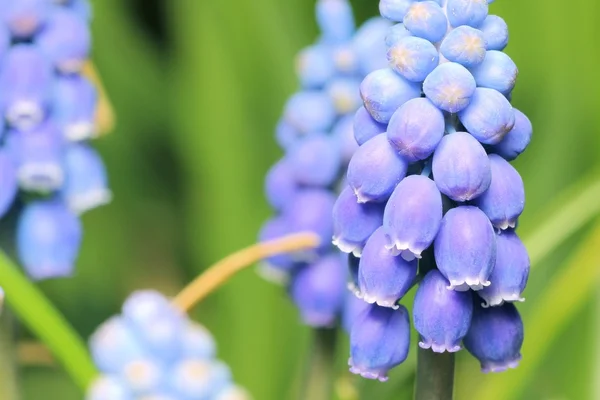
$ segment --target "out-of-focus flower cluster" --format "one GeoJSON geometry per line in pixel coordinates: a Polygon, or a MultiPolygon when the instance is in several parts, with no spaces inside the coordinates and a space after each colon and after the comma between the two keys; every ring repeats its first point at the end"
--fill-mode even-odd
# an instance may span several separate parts
{"type": "Polygon", "coordinates": [[[420,347],[437,352],[456,352],[463,346],[481,362],[482,371],[500,371],[517,366],[523,339],[523,324],[512,302],[521,301],[529,271],[529,260],[526,249],[515,232],[517,221],[524,208],[525,196],[523,182],[517,171],[508,163],[524,151],[531,138],[532,126],[525,115],[512,107],[509,100],[517,77],[517,66],[503,51],[508,42],[507,25],[500,17],[488,14],[488,0],[442,0],[436,1],[380,0],[381,16],[398,23],[386,35],[388,66],[371,73],[361,82],[360,91],[364,104],[355,117],[355,135],[360,146],[349,162],[346,185],[334,207],[334,241],[340,249],[360,257],[356,280],[356,294],[371,306],[357,317],[351,331],[351,370],[368,378],[385,380],[389,369],[405,360],[409,347],[409,313],[398,302],[416,282],[418,270],[423,278],[417,291],[413,311],[414,326],[420,334],[420,347]]]}
{"type": "Polygon", "coordinates": [[[102,374],[92,385],[87,394],[87,400],[245,400],[251,399],[246,391],[232,383],[231,373],[227,365],[215,358],[216,349],[214,339],[205,327],[188,319],[184,313],[174,306],[163,296],[156,291],[136,291],[126,300],[122,308],[122,314],[110,318],[100,326],[90,339],[90,345],[94,361],[102,374]]]}
{"type": "Polygon", "coordinates": [[[87,142],[96,136],[95,115],[97,100],[96,87],[81,73],[90,53],[89,8],[88,0],[1,0],[0,5],[0,218],[11,211],[19,214],[17,223],[16,242],[18,258],[27,272],[34,280],[71,275],[80,245],[83,230],[77,215],[109,201],[111,196],[107,183],[105,168],[98,153],[87,142]]]}
{"type": "Polygon", "coordinates": [[[302,50],[297,58],[297,72],[302,88],[287,101],[283,116],[277,127],[277,139],[285,154],[270,170],[266,179],[266,193],[269,202],[278,214],[265,224],[260,235],[262,241],[297,232],[308,231],[317,233],[321,239],[321,246],[316,252],[272,257],[267,260],[267,272],[272,276],[285,277],[289,284],[289,293],[300,310],[304,322],[310,326],[321,327],[334,325],[343,308],[346,296],[347,259],[331,246],[333,230],[332,212],[336,195],[343,184],[343,174],[350,159],[358,147],[353,136],[353,114],[362,104],[359,92],[361,79],[370,72],[386,65],[384,35],[391,24],[383,18],[374,18],[367,21],[356,31],[351,5],[345,0],[318,0],[315,13],[322,34],[315,44],[302,50]]]}

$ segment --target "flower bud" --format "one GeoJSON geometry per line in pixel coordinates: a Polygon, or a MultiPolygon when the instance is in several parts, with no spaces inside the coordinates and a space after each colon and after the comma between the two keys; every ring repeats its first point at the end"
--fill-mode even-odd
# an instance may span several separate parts
{"type": "Polygon", "coordinates": [[[386,124],[382,124],[373,119],[369,113],[364,107],[360,107],[356,113],[353,120],[354,124],[353,129],[354,133],[354,137],[358,145],[362,145],[369,140],[381,133],[385,133],[387,128],[386,124]]]}
{"type": "Polygon", "coordinates": [[[290,293],[301,314],[304,324],[315,327],[329,327],[334,325],[338,315],[342,308],[346,291],[346,267],[342,262],[342,258],[336,253],[332,253],[311,264],[302,267],[294,274],[291,284],[290,293]]]}
{"type": "Polygon", "coordinates": [[[229,385],[231,378],[231,373],[228,367],[220,361],[206,361],[190,358],[181,361],[173,366],[171,372],[167,378],[169,385],[177,394],[177,398],[188,399],[209,399],[222,389],[229,385]]]}
{"type": "Polygon", "coordinates": [[[526,285],[529,273],[530,266],[530,262],[527,250],[517,235],[512,229],[499,232],[496,236],[497,251],[495,266],[489,278],[491,285],[480,290],[478,294],[485,302],[485,306],[496,306],[507,302],[524,301],[521,295],[526,285]]]}
{"type": "Polygon", "coordinates": [[[77,75],[70,75],[68,76],[60,76],[56,79],[53,110],[53,116],[63,135],[68,141],[79,141],[93,138],[96,134],[95,117],[97,102],[97,93],[95,88],[91,82],[85,78],[77,75]]]}
{"type": "Polygon", "coordinates": [[[407,358],[410,342],[410,324],[407,310],[402,305],[398,310],[372,305],[358,316],[352,327],[350,338],[351,356],[349,360],[350,372],[361,375],[365,378],[384,381],[388,379],[387,372],[392,368],[402,363],[407,358]]]}
{"type": "Polygon", "coordinates": [[[28,132],[8,131],[5,147],[12,157],[16,165],[19,184],[24,190],[42,192],[46,193],[59,189],[63,184],[65,179],[64,168],[64,155],[66,147],[65,141],[57,127],[52,121],[47,121],[28,132]]]}
{"type": "Polygon", "coordinates": [[[404,259],[409,260],[420,258],[423,251],[430,246],[437,234],[442,220],[442,197],[435,184],[432,180],[424,176],[416,175],[411,175],[400,182],[394,191],[385,208],[383,222],[383,228],[389,243],[388,248],[392,249],[396,254],[401,254],[404,259]]]}
{"type": "Polygon", "coordinates": [[[491,50],[486,53],[485,58],[482,63],[470,69],[476,81],[478,87],[482,87],[494,89],[503,94],[507,94],[511,92],[515,85],[518,73],[517,66],[507,54],[501,51],[491,50]]]}
{"type": "Polygon", "coordinates": [[[387,124],[396,110],[407,101],[414,98],[420,97],[421,91],[421,85],[415,82],[411,82],[405,79],[390,69],[387,68],[374,71],[365,77],[360,86],[360,91],[365,107],[376,121],[387,124]]]}
{"type": "Polygon", "coordinates": [[[114,316],[103,323],[94,333],[90,339],[90,348],[94,362],[102,372],[114,374],[120,374],[125,366],[133,360],[138,359],[144,356],[146,352],[138,338],[123,318],[119,316],[114,316]]]}
{"type": "Polygon", "coordinates": [[[342,315],[342,326],[346,333],[350,334],[353,325],[356,320],[361,313],[372,305],[366,302],[354,295],[351,291],[347,291],[346,293],[342,315]]]}
{"type": "Polygon", "coordinates": [[[349,163],[347,175],[348,182],[354,191],[360,203],[371,202],[384,202],[389,198],[397,184],[405,177],[408,165],[406,161],[399,156],[389,143],[387,135],[380,134],[362,145],[356,152],[349,163]]]}
{"type": "Polygon", "coordinates": [[[53,11],[53,5],[48,0],[3,0],[0,6],[0,19],[9,29],[14,37],[21,39],[29,38],[37,32],[43,25],[46,21],[48,17],[53,11]]]}
{"type": "Polygon", "coordinates": [[[435,182],[439,190],[453,200],[463,202],[471,200],[479,196],[489,188],[491,181],[491,171],[490,162],[484,149],[478,141],[470,134],[463,132],[456,132],[443,137],[435,151],[432,164],[432,170],[435,182]]]}
{"type": "Polygon", "coordinates": [[[458,63],[468,68],[476,66],[482,63],[486,56],[486,44],[484,36],[482,32],[469,26],[459,26],[449,32],[443,41],[440,47],[441,54],[449,61],[458,63]]]}
{"type": "Polygon", "coordinates": [[[507,99],[499,92],[492,89],[480,87],[476,89],[468,107],[458,113],[459,119],[469,133],[473,135],[480,142],[486,144],[496,144],[500,142],[509,131],[513,128],[515,121],[514,113],[511,105],[507,99]]]}
{"type": "Polygon", "coordinates": [[[332,211],[336,198],[332,193],[324,189],[304,189],[298,193],[290,203],[283,210],[283,217],[289,221],[290,233],[295,232],[312,232],[319,236],[320,240],[320,249],[322,250],[330,248],[333,234],[333,220],[332,211]]]}
{"type": "Polygon", "coordinates": [[[398,41],[388,48],[387,57],[391,68],[408,80],[415,82],[422,82],[427,76],[439,64],[439,58],[438,51],[432,43],[422,38],[411,36],[406,36],[398,41]]]}
{"type": "Polygon", "coordinates": [[[483,308],[477,303],[474,307],[471,326],[463,341],[466,349],[480,361],[482,372],[501,372],[511,368],[516,368],[521,358],[521,348],[524,338],[524,330],[521,318],[515,306],[511,303],[506,303],[500,307],[483,308]]]}
{"type": "Polygon", "coordinates": [[[480,208],[488,217],[494,226],[500,229],[515,228],[517,220],[523,211],[525,203],[525,198],[524,185],[521,177],[514,167],[501,157],[495,154],[489,154],[492,174],[492,178],[490,186],[486,192],[474,200],[474,204],[480,208]]]}
{"type": "Polygon", "coordinates": [[[265,191],[267,200],[272,207],[277,210],[280,210],[293,199],[298,190],[298,186],[293,177],[293,168],[288,158],[282,158],[268,171],[265,182],[265,191]]]}
{"type": "Polygon", "coordinates": [[[471,73],[464,67],[457,63],[447,62],[440,65],[429,74],[423,83],[423,91],[429,100],[440,109],[452,113],[456,113],[466,108],[471,103],[471,98],[476,91],[476,83],[471,73]]]}
{"type": "Polygon", "coordinates": [[[375,17],[366,21],[362,25],[356,32],[352,40],[352,50],[356,55],[361,76],[365,76],[373,71],[387,67],[386,50],[384,39],[391,25],[386,19],[375,17]]]}
{"type": "Polygon", "coordinates": [[[418,287],[413,308],[414,328],[419,332],[421,339],[419,346],[425,349],[431,348],[434,352],[441,353],[446,351],[455,352],[461,349],[460,342],[467,333],[471,322],[473,307],[472,294],[468,292],[459,292],[447,289],[449,282],[438,270],[430,270],[418,287]]]}
{"type": "Polygon", "coordinates": [[[371,235],[382,224],[384,205],[376,203],[358,203],[353,191],[350,187],[346,187],[341,193],[336,201],[333,210],[334,231],[333,242],[340,250],[346,253],[352,252],[359,257],[365,244],[371,235]]]}
{"type": "Polygon", "coordinates": [[[477,27],[484,21],[488,14],[488,1],[484,0],[448,0],[446,6],[448,19],[452,27],[458,27],[462,25],[467,25],[473,27],[477,27]]]}
{"type": "Polygon", "coordinates": [[[338,142],[332,137],[322,134],[315,133],[307,137],[291,149],[289,156],[289,164],[296,182],[306,185],[313,186],[328,186],[336,179],[341,163],[341,156],[338,142]]]}
{"type": "Polygon", "coordinates": [[[380,306],[398,309],[397,301],[403,297],[411,287],[417,274],[417,260],[407,261],[401,257],[395,256],[391,250],[386,247],[388,243],[382,226],[373,233],[368,240],[360,260],[359,269],[359,291],[356,295],[369,303],[375,303],[380,306]]]}
{"type": "Polygon", "coordinates": [[[421,1],[412,3],[404,17],[403,22],[407,29],[414,35],[425,39],[433,43],[440,41],[446,34],[448,22],[443,10],[438,4],[433,1],[421,1]]]}
{"type": "Polygon", "coordinates": [[[323,92],[312,90],[314,91],[305,91],[294,94],[288,101],[285,107],[284,115],[285,121],[291,125],[294,129],[303,134],[328,131],[334,121],[336,114],[334,106],[331,100],[327,94],[323,92]]]}
{"type": "Polygon", "coordinates": [[[118,377],[111,375],[102,375],[94,380],[86,395],[85,400],[131,400],[132,396],[126,385],[118,377]]]}
{"type": "Polygon", "coordinates": [[[79,219],[67,207],[64,203],[56,200],[44,200],[29,203],[20,216],[17,228],[17,250],[18,256],[25,270],[31,278],[38,280],[68,276],[72,273],[75,261],[78,254],[82,236],[82,228],[79,219]]]}
{"type": "Polygon", "coordinates": [[[379,9],[380,13],[383,17],[388,19],[392,21],[402,22],[411,5],[416,1],[414,0],[380,0],[379,5],[379,9]]]}
{"type": "Polygon", "coordinates": [[[134,292],[123,304],[122,315],[145,346],[163,360],[173,360],[180,356],[181,348],[181,337],[185,327],[185,321],[184,316],[179,309],[175,308],[167,299],[157,292],[149,290],[134,292]]]}
{"type": "Polygon", "coordinates": [[[45,29],[40,33],[36,39],[36,43],[56,67],[58,71],[64,74],[72,74],[80,72],[89,55],[91,46],[91,37],[88,22],[75,11],[67,8],[60,8],[53,11],[47,23],[45,29]]]}
{"type": "Polygon", "coordinates": [[[100,156],[95,149],[88,145],[83,143],[69,145],[65,153],[64,164],[66,179],[64,184],[61,190],[61,194],[64,198],[73,212],[79,214],[110,202],[112,194],[108,186],[108,182],[106,170],[103,162],[100,156]]]}
{"type": "Polygon", "coordinates": [[[440,271],[450,282],[448,289],[463,291],[470,289],[479,290],[491,284],[488,279],[495,264],[496,254],[496,240],[493,228],[485,214],[475,206],[460,206],[449,210],[445,215],[434,244],[435,260],[440,271]]]}
{"type": "Polygon", "coordinates": [[[438,145],[444,134],[445,125],[443,113],[426,98],[418,98],[410,100],[400,107],[394,114],[391,119],[387,129],[387,136],[389,141],[392,146],[404,159],[410,163],[426,159],[431,155],[438,145]]]}
{"type": "Polygon", "coordinates": [[[21,131],[30,130],[40,124],[46,118],[51,99],[54,78],[52,65],[37,46],[29,44],[20,44],[11,47],[3,61],[3,67],[0,73],[0,86],[2,90],[0,94],[0,105],[5,118],[11,126],[21,131]]]}
{"type": "Polygon", "coordinates": [[[317,21],[323,37],[326,42],[336,43],[350,39],[355,29],[354,18],[351,6],[348,1],[342,0],[318,0],[316,7],[316,13],[317,21]]]}
{"type": "Polygon", "coordinates": [[[514,126],[498,144],[492,146],[492,152],[498,154],[506,160],[511,161],[517,158],[527,147],[531,139],[533,131],[533,128],[531,123],[527,116],[517,109],[513,108],[515,116],[515,122],[514,126]]]}
{"type": "Polygon", "coordinates": [[[335,67],[330,48],[322,43],[304,48],[298,55],[296,59],[296,72],[303,87],[311,89],[316,89],[324,86],[327,81],[335,74],[335,67]]]}
{"type": "MultiPolygon", "coordinates": [[[[494,15],[488,15],[482,24],[478,27],[483,33],[487,46],[486,45],[487,50],[502,50],[508,45],[509,35],[507,23],[501,17],[494,15]]],[[[488,3],[492,3],[489,0],[488,3]]]]}

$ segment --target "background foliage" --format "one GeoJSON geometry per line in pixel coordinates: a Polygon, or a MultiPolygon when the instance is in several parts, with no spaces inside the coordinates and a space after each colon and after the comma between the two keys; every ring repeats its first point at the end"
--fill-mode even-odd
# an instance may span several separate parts
{"type": "MultiPolygon", "coordinates": [[[[285,100],[297,87],[292,65],[295,53],[316,38],[313,2],[304,0],[137,1],[103,0],[94,2],[94,58],[118,115],[117,130],[98,142],[109,169],[115,197],[114,203],[84,216],[85,238],[77,275],[73,279],[43,283],[42,287],[86,338],[102,320],[114,313],[131,290],[152,286],[172,295],[189,279],[223,256],[256,240],[258,227],[270,215],[261,190],[266,169],[280,156],[272,132],[285,100]]],[[[527,208],[520,222],[522,237],[538,249],[599,200],[594,194],[563,221],[529,241],[538,228],[549,222],[596,177],[600,162],[600,80],[598,76],[600,29],[596,21],[600,6],[597,2],[573,0],[560,6],[540,1],[497,0],[490,9],[507,20],[512,39],[507,51],[521,69],[512,103],[530,116],[534,125],[534,142],[516,163],[527,187],[527,208]]],[[[587,216],[582,230],[537,260],[526,294],[528,301],[521,306],[527,332],[521,368],[492,377],[482,375],[474,361],[463,354],[459,359],[456,394],[458,399],[600,399],[600,393],[593,383],[600,374],[598,297],[600,236],[587,216]]],[[[198,307],[194,315],[218,337],[220,357],[230,364],[238,382],[250,389],[257,400],[288,399],[302,372],[302,365],[309,343],[309,331],[298,323],[298,317],[282,289],[261,280],[252,269],[241,274],[198,307]]],[[[76,388],[60,370],[34,366],[24,368],[25,399],[69,400],[80,398],[76,388]]],[[[397,369],[387,384],[361,383],[357,386],[374,399],[409,399],[412,391],[410,363],[397,369]]],[[[359,21],[376,14],[376,0],[354,0],[359,21]]],[[[340,375],[345,376],[346,343],[340,351],[340,375]]],[[[339,384],[339,393],[347,398],[347,386],[339,384]]]]}

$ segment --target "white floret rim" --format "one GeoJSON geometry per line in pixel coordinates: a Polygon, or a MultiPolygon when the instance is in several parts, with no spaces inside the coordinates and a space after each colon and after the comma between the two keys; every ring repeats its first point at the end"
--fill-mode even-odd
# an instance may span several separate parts
{"type": "Polygon", "coordinates": [[[345,240],[339,236],[333,236],[332,244],[338,248],[341,252],[349,254],[353,254],[355,257],[360,258],[362,254],[362,250],[363,250],[362,246],[354,242],[349,241],[345,240]]]}
{"type": "Polygon", "coordinates": [[[455,344],[441,344],[435,343],[431,340],[421,340],[418,344],[420,348],[425,349],[430,349],[436,353],[442,353],[447,352],[451,353],[456,352],[462,349],[461,345],[455,344]]]}
{"type": "Polygon", "coordinates": [[[483,292],[480,295],[484,301],[481,305],[484,308],[499,306],[503,305],[506,302],[524,302],[525,298],[519,293],[506,294],[502,294],[493,296],[484,296],[483,292]]]}
{"type": "Polygon", "coordinates": [[[492,372],[493,373],[503,372],[509,369],[513,369],[517,367],[522,358],[521,354],[518,354],[515,358],[506,361],[500,362],[481,362],[481,372],[486,373],[492,372]]]}
{"type": "Polygon", "coordinates": [[[367,203],[374,200],[372,198],[366,195],[363,195],[359,188],[353,188],[354,193],[357,199],[357,202],[361,204],[367,203]]]}
{"type": "Polygon", "coordinates": [[[511,220],[505,219],[497,223],[494,223],[494,226],[499,229],[503,231],[510,228],[515,228],[517,220],[511,220]]]}
{"type": "Polygon", "coordinates": [[[276,267],[265,261],[259,264],[256,271],[259,276],[269,282],[283,286],[287,285],[290,280],[290,276],[289,272],[288,272],[276,267]]]}
{"type": "Polygon", "coordinates": [[[64,173],[60,165],[53,163],[25,163],[19,167],[17,174],[17,178],[21,187],[26,190],[33,191],[49,192],[57,189],[62,186],[64,179],[64,173]]]}
{"type": "Polygon", "coordinates": [[[397,303],[397,299],[392,300],[379,298],[376,296],[365,293],[357,289],[354,293],[357,298],[361,299],[370,304],[376,304],[379,306],[389,308],[396,310],[400,307],[397,303]]]}
{"type": "Polygon", "coordinates": [[[457,291],[467,291],[470,289],[477,291],[482,289],[490,285],[492,283],[488,280],[484,280],[477,278],[469,279],[471,278],[467,278],[463,280],[454,280],[450,279],[450,286],[447,286],[447,289],[457,291]]]}
{"type": "Polygon", "coordinates": [[[404,242],[395,241],[394,243],[388,244],[385,245],[385,248],[390,251],[392,255],[396,256],[400,255],[405,261],[409,262],[415,259],[422,259],[422,249],[417,249],[412,247],[410,243],[404,242]]]}
{"type": "Polygon", "coordinates": [[[354,374],[356,374],[368,379],[376,379],[382,382],[388,381],[387,371],[383,371],[368,369],[357,366],[353,364],[352,358],[349,358],[348,365],[350,366],[349,371],[354,374]]]}
{"type": "Polygon", "coordinates": [[[112,199],[112,192],[105,188],[99,188],[92,190],[76,195],[69,196],[67,200],[70,209],[78,215],[95,208],[110,203],[112,199]]]}
{"type": "Polygon", "coordinates": [[[69,140],[74,142],[81,141],[93,138],[95,135],[95,126],[92,122],[86,121],[82,121],[69,124],[64,128],[64,132],[65,138],[69,140]]]}
{"type": "Polygon", "coordinates": [[[26,131],[31,129],[38,125],[43,121],[45,112],[41,106],[34,101],[26,100],[18,101],[8,107],[6,114],[6,118],[10,124],[21,130],[26,131]]]}

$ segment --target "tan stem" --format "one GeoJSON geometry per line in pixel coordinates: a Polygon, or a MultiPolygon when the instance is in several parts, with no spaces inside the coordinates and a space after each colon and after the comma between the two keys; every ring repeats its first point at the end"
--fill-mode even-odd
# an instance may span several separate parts
{"type": "Polygon", "coordinates": [[[96,127],[98,134],[102,135],[108,133],[114,129],[115,121],[115,113],[109,98],[96,69],[94,65],[90,60],[84,64],[82,73],[94,84],[98,92],[98,101],[95,118],[96,127]]]}
{"type": "Polygon", "coordinates": [[[319,237],[312,233],[300,233],[290,235],[277,239],[265,242],[259,243],[230,255],[217,263],[208,269],[189,284],[173,299],[172,303],[182,310],[187,312],[195,305],[235,274],[245,268],[250,266],[263,259],[274,255],[314,248],[319,245],[319,237]]]}

